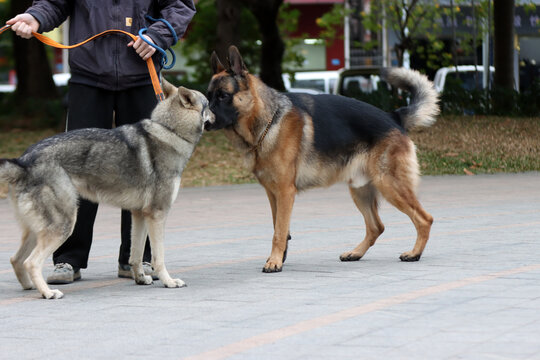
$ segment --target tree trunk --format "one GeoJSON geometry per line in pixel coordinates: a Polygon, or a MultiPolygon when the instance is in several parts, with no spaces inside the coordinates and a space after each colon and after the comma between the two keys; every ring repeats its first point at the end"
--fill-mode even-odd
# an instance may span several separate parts
{"type": "Polygon", "coordinates": [[[397,67],[401,67],[403,66],[404,58],[404,52],[405,50],[400,47],[399,44],[396,44],[394,48],[396,55],[397,63],[397,67]]]}
{"type": "MultiPolygon", "coordinates": [[[[44,45],[34,38],[28,40],[18,37],[13,32],[13,49],[15,64],[15,68],[17,75],[17,86],[16,90],[17,98],[23,101],[29,98],[54,98],[59,97],[52,77],[52,73],[46,53],[44,45]]],[[[10,9],[11,17],[23,12],[32,4],[32,0],[12,0],[10,9]]]]}
{"type": "Polygon", "coordinates": [[[514,89],[514,16],[515,0],[494,0],[494,64],[495,68],[494,85],[499,88],[514,89]]]}
{"type": "Polygon", "coordinates": [[[225,60],[228,55],[228,48],[232,45],[238,46],[240,42],[240,35],[237,30],[241,11],[236,0],[216,0],[216,5],[218,17],[218,22],[216,26],[217,36],[217,41],[215,48],[219,58],[225,60]]]}
{"type": "Polygon", "coordinates": [[[277,22],[278,12],[284,0],[268,0],[264,1],[256,0],[240,0],[254,15],[259,25],[260,31],[262,35],[261,68],[260,77],[263,82],[269,86],[281,91],[286,90],[282,78],[282,63],[285,50],[285,46],[280,34],[277,22]]]}

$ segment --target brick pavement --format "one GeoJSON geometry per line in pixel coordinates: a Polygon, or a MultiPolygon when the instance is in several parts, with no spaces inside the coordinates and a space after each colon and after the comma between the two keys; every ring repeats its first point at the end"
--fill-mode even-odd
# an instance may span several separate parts
{"type": "MultiPolygon", "coordinates": [[[[416,232],[408,218],[383,201],[380,215],[387,229],[361,262],[341,263],[338,255],[354,246],[363,238],[364,224],[344,185],[310,191],[298,196],[293,215],[289,256],[282,273],[265,275],[260,271],[269,252],[272,232],[270,211],[263,189],[258,185],[249,185],[183,189],[168,220],[166,235],[166,261],[169,271],[187,282],[188,288],[164,289],[157,280],[152,286],[137,286],[132,281],[116,278],[116,263],[119,241],[119,211],[109,207],[100,208],[95,228],[95,238],[88,269],[82,271],[82,281],[60,287],[66,298],[55,301],[40,300],[37,291],[22,291],[8,262],[18,245],[19,232],[6,199],[0,201],[0,359],[64,358],[93,359],[153,358],[168,359],[407,359],[540,359],[540,198],[540,173],[467,177],[424,177],[419,190],[421,202],[435,218],[431,237],[420,263],[399,262],[398,254],[413,247],[416,232]]],[[[53,268],[48,260],[45,273],[53,268]]]]}

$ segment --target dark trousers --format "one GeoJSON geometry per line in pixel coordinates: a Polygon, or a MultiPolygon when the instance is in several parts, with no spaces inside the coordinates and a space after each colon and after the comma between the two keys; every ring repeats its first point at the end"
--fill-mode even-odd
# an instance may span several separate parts
{"type": "MultiPolygon", "coordinates": [[[[84,128],[100,128],[111,129],[113,125],[119,126],[136,122],[149,117],[157,102],[151,85],[133,88],[120,91],[110,91],[94,87],[78,84],[69,84],[67,131],[84,128]]],[[[62,246],[53,253],[53,263],[68,263],[77,268],[86,268],[92,241],[93,230],[98,204],[80,198],[80,200],[76,223],[72,234],[62,246]]],[[[118,260],[120,264],[128,264],[131,246],[131,215],[129,211],[122,210],[121,219],[121,242],[118,260]]],[[[151,256],[149,242],[147,237],[144,254],[143,261],[151,262],[151,256]]]]}

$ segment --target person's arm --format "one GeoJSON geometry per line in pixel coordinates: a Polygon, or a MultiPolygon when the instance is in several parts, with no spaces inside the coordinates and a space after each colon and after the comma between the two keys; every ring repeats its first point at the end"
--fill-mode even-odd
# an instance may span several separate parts
{"type": "Polygon", "coordinates": [[[40,32],[49,31],[58,26],[66,20],[71,10],[71,3],[67,0],[37,0],[25,13],[20,14],[9,20],[5,23],[12,26],[12,30],[18,35],[25,38],[29,38],[32,37],[32,32],[40,32]]]}
{"type": "MultiPolygon", "coordinates": [[[[169,22],[174,29],[179,40],[183,36],[189,24],[196,12],[195,6],[192,0],[160,0],[158,3],[160,13],[160,17],[169,22]]],[[[174,39],[168,27],[163,22],[154,22],[148,29],[146,33],[150,36],[159,47],[166,49],[173,45],[174,39]]]]}
{"type": "MultiPolygon", "coordinates": [[[[196,11],[193,0],[162,0],[158,2],[160,17],[166,20],[170,23],[179,39],[184,35],[188,26],[196,11]]],[[[158,21],[149,26],[146,32],[145,38],[163,49],[168,49],[174,43],[174,39],[168,27],[160,21],[158,21]]],[[[154,48],[139,38],[135,41],[131,41],[127,46],[132,46],[142,59],[146,60],[157,52],[154,48]]]]}
{"type": "MultiPolygon", "coordinates": [[[[193,0],[162,0],[158,2],[160,17],[168,21],[174,29],[178,37],[181,38],[185,32],[196,11],[193,0]]],[[[148,27],[145,37],[147,39],[163,49],[169,48],[173,44],[174,39],[168,27],[161,22],[156,22],[148,27]]],[[[157,50],[139,38],[137,40],[128,44],[128,46],[132,46],[142,59],[146,60],[154,54],[157,50]]]]}

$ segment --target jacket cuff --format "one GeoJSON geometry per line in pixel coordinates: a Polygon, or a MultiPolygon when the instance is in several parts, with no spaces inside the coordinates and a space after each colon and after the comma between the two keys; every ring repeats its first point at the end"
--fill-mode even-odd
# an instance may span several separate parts
{"type": "Polygon", "coordinates": [[[29,14],[35,18],[39,23],[40,24],[37,32],[40,33],[41,33],[45,30],[43,30],[44,26],[43,25],[45,21],[44,17],[38,12],[34,10],[30,9],[25,12],[28,14],[29,14]]]}
{"type": "Polygon", "coordinates": [[[159,32],[149,27],[146,32],[145,35],[149,36],[156,45],[161,48],[165,50],[171,46],[167,43],[166,39],[163,38],[159,32]]]}

